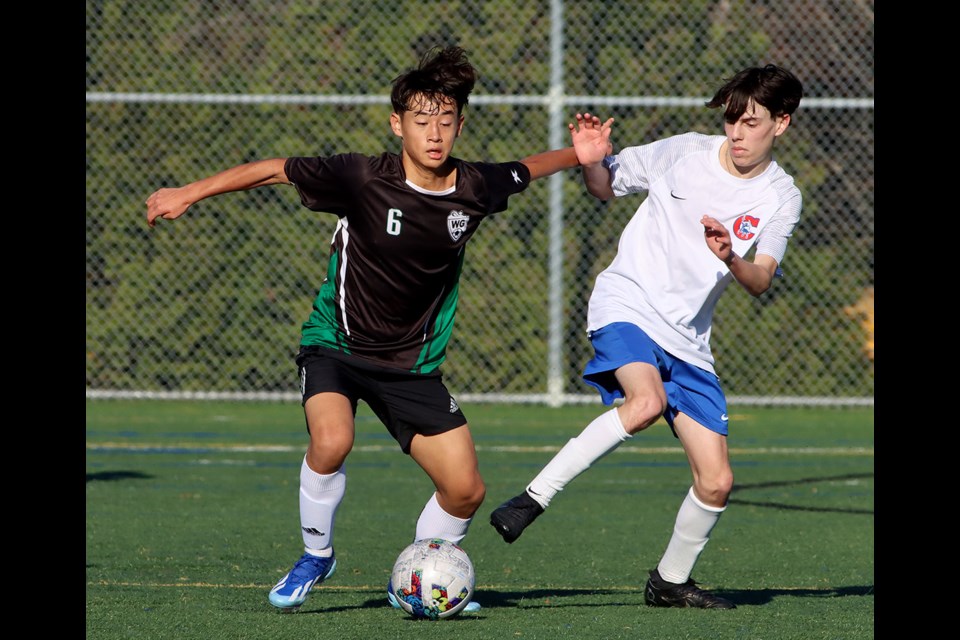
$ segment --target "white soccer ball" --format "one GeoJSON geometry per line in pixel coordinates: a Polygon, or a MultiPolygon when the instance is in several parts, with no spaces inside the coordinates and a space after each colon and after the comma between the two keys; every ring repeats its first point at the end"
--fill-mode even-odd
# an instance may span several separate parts
{"type": "Polygon", "coordinates": [[[474,595],[475,585],[475,572],[471,559],[461,547],[450,541],[442,539],[424,539],[408,545],[399,555],[394,565],[388,589],[396,598],[403,610],[415,618],[428,619],[446,619],[454,616],[464,609],[474,595]]]}

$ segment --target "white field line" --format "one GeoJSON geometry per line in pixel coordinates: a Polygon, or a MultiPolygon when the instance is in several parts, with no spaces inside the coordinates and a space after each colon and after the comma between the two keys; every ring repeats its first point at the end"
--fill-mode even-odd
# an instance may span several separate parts
{"type": "MultiPolygon", "coordinates": [[[[209,444],[199,445],[195,443],[136,443],[103,442],[86,444],[87,451],[138,452],[183,452],[280,453],[301,452],[305,450],[305,445],[297,446],[285,445],[209,444]]],[[[748,448],[729,448],[731,455],[824,455],[847,456],[874,456],[874,447],[752,447],[748,448]]],[[[543,446],[494,446],[476,445],[477,452],[517,453],[552,452],[559,451],[560,447],[555,445],[543,446]]],[[[661,454],[684,454],[682,447],[644,447],[624,445],[616,449],[613,453],[642,455],[661,454]]],[[[355,446],[352,451],[374,453],[400,450],[397,444],[391,445],[369,445],[355,446]]]]}
{"type": "MultiPolygon", "coordinates": [[[[140,582],[98,580],[86,582],[87,586],[133,587],[144,588],[155,588],[248,589],[267,590],[272,587],[273,583],[254,584],[248,583],[242,584],[193,582],[164,583],[158,582],[140,582]]],[[[313,587],[312,592],[322,591],[337,592],[384,593],[384,585],[337,586],[321,585],[313,587]]],[[[477,591],[508,591],[542,589],[542,584],[515,585],[483,584],[476,584],[477,591]]],[[[644,583],[637,585],[625,585],[621,586],[609,585],[596,589],[600,592],[642,593],[644,589],[644,583]]],[[[778,586],[776,590],[791,591],[825,591],[822,585],[804,585],[802,586],[778,586]]]]}

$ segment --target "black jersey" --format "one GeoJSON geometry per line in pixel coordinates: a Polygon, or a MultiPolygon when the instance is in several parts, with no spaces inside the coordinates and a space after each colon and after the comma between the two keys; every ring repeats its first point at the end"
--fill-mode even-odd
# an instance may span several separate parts
{"type": "Polygon", "coordinates": [[[389,153],[371,157],[354,153],[322,157],[290,157],[285,164],[285,173],[298,190],[303,205],[312,210],[333,213],[339,218],[332,241],[326,275],[307,321],[302,326],[301,345],[319,345],[384,366],[422,374],[432,373],[443,361],[453,327],[466,244],[486,216],[505,210],[509,196],[527,189],[530,181],[529,169],[520,162],[496,163],[467,162],[452,158],[457,176],[454,191],[444,195],[420,191],[406,182],[400,155],[389,153]]]}

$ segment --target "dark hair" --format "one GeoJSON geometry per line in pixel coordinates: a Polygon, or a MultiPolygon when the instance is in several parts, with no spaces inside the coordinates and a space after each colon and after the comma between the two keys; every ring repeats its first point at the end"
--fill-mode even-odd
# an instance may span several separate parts
{"type": "Polygon", "coordinates": [[[790,72],[771,63],[763,67],[752,67],[742,70],[724,84],[706,105],[710,108],[724,107],[724,119],[729,123],[736,122],[746,110],[751,100],[767,109],[774,117],[786,114],[792,114],[798,106],[803,94],[801,82],[790,72]]]}
{"type": "Polygon", "coordinates": [[[422,57],[418,66],[403,73],[394,79],[391,95],[392,107],[396,113],[401,114],[405,111],[412,110],[424,100],[440,103],[450,98],[456,103],[458,116],[468,103],[468,99],[477,79],[477,72],[467,59],[465,50],[454,45],[441,49],[434,47],[427,51],[422,57]]]}

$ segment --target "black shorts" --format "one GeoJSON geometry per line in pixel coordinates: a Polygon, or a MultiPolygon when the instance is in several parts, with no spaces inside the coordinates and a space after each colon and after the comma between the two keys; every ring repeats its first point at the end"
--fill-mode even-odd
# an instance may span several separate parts
{"type": "Polygon", "coordinates": [[[321,392],[336,392],[345,396],[350,400],[355,416],[359,399],[366,402],[399,444],[404,453],[408,454],[413,434],[431,435],[445,432],[467,423],[465,416],[443,383],[440,372],[424,375],[384,368],[319,346],[301,346],[296,362],[298,367],[303,405],[312,396],[321,392]]]}

